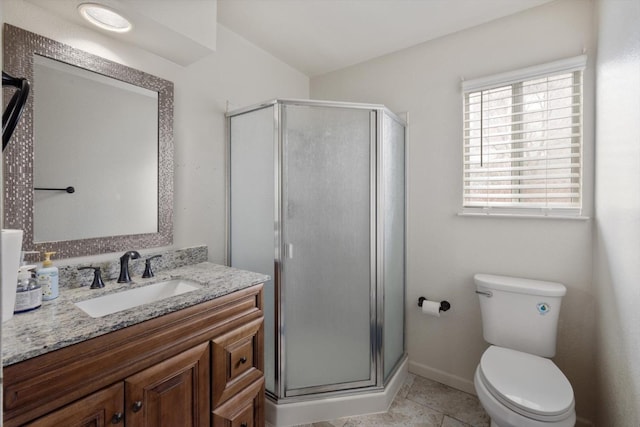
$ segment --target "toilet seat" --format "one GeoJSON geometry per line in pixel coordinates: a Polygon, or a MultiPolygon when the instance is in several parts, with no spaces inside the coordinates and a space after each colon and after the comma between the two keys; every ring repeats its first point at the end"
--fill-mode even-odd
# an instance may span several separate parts
{"type": "Polygon", "coordinates": [[[564,375],[551,360],[530,354],[496,346],[490,346],[483,355],[478,370],[479,378],[493,396],[502,404],[508,408],[526,417],[544,422],[551,422],[565,419],[574,412],[574,399],[572,387],[564,375]]]}

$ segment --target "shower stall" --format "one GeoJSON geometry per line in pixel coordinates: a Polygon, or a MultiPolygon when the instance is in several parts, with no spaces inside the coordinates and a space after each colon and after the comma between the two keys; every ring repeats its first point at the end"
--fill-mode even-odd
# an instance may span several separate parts
{"type": "Polygon", "coordinates": [[[382,391],[406,358],[404,341],[405,263],[405,122],[381,105],[291,100],[277,100],[227,113],[228,144],[229,214],[228,259],[231,266],[269,274],[273,279],[265,285],[265,374],[267,395],[275,405],[382,391]]]}

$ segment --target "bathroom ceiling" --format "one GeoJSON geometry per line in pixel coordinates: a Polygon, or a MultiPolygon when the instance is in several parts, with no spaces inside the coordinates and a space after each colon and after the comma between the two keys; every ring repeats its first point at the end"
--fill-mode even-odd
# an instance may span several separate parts
{"type": "Polygon", "coordinates": [[[124,13],[135,22],[132,33],[106,35],[124,42],[132,43],[184,66],[188,65],[215,51],[216,2],[217,6],[217,22],[310,77],[319,75],[371,59],[556,0],[21,0],[34,4],[79,25],[91,26],[76,13],[78,4],[88,2],[103,4],[124,13]]]}
{"type": "Polygon", "coordinates": [[[72,23],[97,31],[107,37],[139,47],[183,66],[187,66],[214,52],[216,48],[216,19],[217,5],[216,0],[11,0],[30,3],[72,23]],[[98,28],[81,17],[78,11],[78,6],[85,3],[98,3],[122,14],[133,23],[133,30],[125,33],[115,33],[98,28]]]}
{"type": "Polygon", "coordinates": [[[554,0],[218,0],[218,22],[288,64],[311,77],[326,73],[412,46],[534,7],[554,0]]]}

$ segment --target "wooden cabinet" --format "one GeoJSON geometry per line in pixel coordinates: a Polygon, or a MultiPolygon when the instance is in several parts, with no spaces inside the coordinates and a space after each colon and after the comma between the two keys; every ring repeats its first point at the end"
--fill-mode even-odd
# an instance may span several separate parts
{"type": "Polygon", "coordinates": [[[264,426],[263,328],[262,285],[257,285],[219,298],[6,367],[4,371],[4,427],[35,426],[96,427],[117,425],[129,427],[165,427],[264,426]]]}
{"type": "Polygon", "coordinates": [[[209,426],[209,390],[210,386],[209,347],[208,343],[204,343],[194,348],[184,352],[128,378],[125,381],[126,415],[126,427],[170,427],[175,426],[188,427],[209,426]]]}

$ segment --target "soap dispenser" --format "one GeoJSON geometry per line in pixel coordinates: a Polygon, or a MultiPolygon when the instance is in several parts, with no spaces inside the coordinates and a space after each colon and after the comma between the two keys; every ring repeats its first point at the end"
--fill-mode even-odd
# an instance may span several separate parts
{"type": "Polygon", "coordinates": [[[58,297],[59,293],[59,286],[58,281],[59,277],[58,268],[54,266],[51,260],[51,256],[57,252],[44,252],[45,259],[42,264],[42,268],[37,270],[37,277],[38,283],[41,287],[43,296],[42,297],[44,301],[52,300],[58,297]]]}

